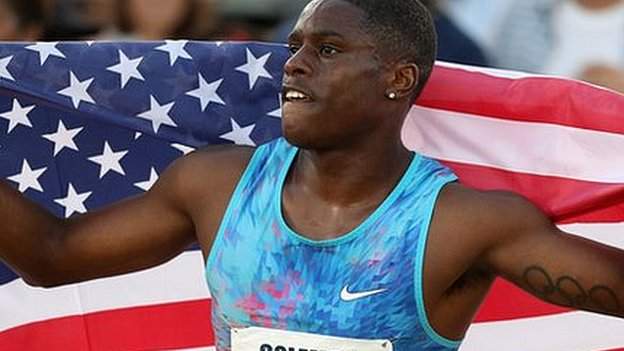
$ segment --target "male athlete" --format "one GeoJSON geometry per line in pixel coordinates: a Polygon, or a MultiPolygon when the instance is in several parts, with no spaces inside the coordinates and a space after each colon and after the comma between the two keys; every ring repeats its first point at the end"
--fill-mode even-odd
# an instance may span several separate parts
{"type": "Polygon", "coordinates": [[[213,299],[213,319],[217,337],[217,350],[253,351],[288,350],[388,350],[409,351],[457,349],[477,309],[496,276],[502,276],[540,298],[559,305],[624,317],[624,252],[562,233],[529,202],[512,194],[473,191],[462,186],[450,171],[433,160],[408,152],[399,141],[404,118],[429,77],[435,57],[436,41],[430,15],[417,0],[316,0],[306,7],[288,41],[292,55],[286,64],[283,86],[283,138],[256,149],[231,146],[213,147],[192,154],[174,163],[150,192],[100,211],[63,220],[51,216],[4,184],[0,185],[0,257],[33,285],[49,287],[140,270],[163,263],[197,240],[206,259],[206,273],[213,299]]]}

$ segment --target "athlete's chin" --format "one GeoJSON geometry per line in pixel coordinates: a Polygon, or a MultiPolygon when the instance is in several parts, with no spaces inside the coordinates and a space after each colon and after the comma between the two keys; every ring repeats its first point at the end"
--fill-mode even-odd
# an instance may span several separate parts
{"type": "Polygon", "coordinates": [[[310,123],[314,118],[310,116],[304,116],[300,113],[292,113],[292,111],[284,110],[282,120],[282,133],[285,139],[292,145],[306,149],[314,148],[315,140],[315,134],[316,127],[310,123]]]}
{"type": "Polygon", "coordinates": [[[314,138],[310,135],[309,130],[307,132],[296,128],[288,128],[283,124],[282,132],[285,139],[292,145],[302,149],[315,149],[315,145],[314,138]]]}
{"type": "Polygon", "coordinates": [[[286,121],[282,121],[282,133],[284,138],[292,145],[297,147],[301,149],[312,150],[318,149],[322,147],[322,138],[318,136],[315,129],[308,126],[296,125],[289,125],[286,121]]]}

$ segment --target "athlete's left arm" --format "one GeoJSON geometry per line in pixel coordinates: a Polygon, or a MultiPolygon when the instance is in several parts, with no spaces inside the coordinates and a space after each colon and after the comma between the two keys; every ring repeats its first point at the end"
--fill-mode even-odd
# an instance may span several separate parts
{"type": "Polygon", "coordinates": [[[528,292],[548,302],[567,307],[616,316],[624,317],[624,251],[563,232],[556,227],[544,214],[528,201],[516,195],[503,194],[487,195],[480,195],[480,204],[484,219],[482,237],[483,249],[479,260],[494,273],[511,281],[528,292]]]}

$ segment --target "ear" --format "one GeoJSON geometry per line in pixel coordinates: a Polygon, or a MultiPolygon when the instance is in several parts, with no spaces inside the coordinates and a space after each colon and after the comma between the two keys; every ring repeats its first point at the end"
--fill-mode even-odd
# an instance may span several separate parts
{"type": "Polygon", "coordinates": [[[414,91],[418,85],[420,77],[420,69],[415,63],[397,63],[394,68],[391,82],[390,83],[390,89],[397,94],[399,98],[409,97],[413,95],[414,91]]]}

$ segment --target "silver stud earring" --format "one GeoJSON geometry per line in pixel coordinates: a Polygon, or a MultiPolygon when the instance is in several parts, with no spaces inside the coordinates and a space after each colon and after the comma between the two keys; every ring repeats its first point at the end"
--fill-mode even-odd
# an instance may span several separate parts
{"type": "Polygon", "coordinates": [[[387,98],[391,100],[396,100],[397,98],[398,97],[396,92],[389,92],[391,93],[387,93],[387,98]]]}

